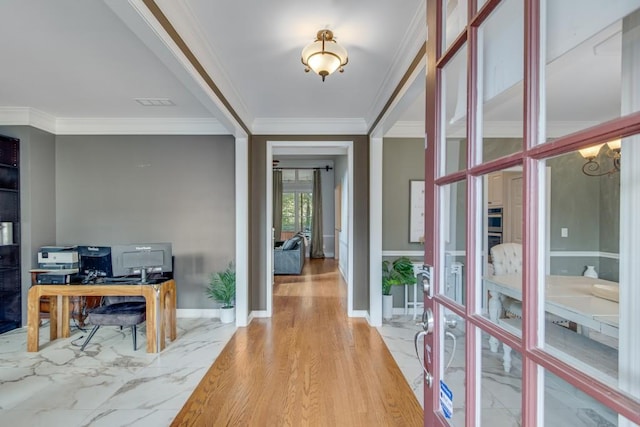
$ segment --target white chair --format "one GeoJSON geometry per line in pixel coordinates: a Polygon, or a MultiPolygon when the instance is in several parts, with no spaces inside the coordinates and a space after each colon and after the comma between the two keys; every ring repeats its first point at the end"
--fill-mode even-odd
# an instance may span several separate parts
{"type": "MultiPolygon", "coordinates": [[[[504,243],[492,247],[490,251],[492,261],[493,275],[499,275],[520,274],[522,271],[522,245],[518,243],[504,243]]],[[[501,296],[502,307],[504,311],[516,317],[522,318],[522,306],[521,302],[506,296],[501,296]]],[[[502,318],[501,312],[497,315],[502,318]]]]}
{"type": "MultiPolygon", "coordinates": [[[[522,270],[522,245],[518,243],[502,243],[491,248],[491,255],[493,271],[493,275],[521,274],[522,270]]],[[[489,310],[500,310],[501,306],[504,313],[499,312],[494,314],[501,325],[505,328],[505,322],[501,323],[499,320],[505,313],[507,317],[518,319],[522,319],[522,302],[504,295],[497,296],[492,294],[491,297],[500,299],[499,301],[495,300],[489,302],[489,310]]],[[[503,343],[504,358],[503,359],[503,365],[505,372],[509,372],[511,368],[511,348],[503,343]]],[[[545,313],[545,320],[554,324],[563,325],[567,323],[566,319],[560,317],[549,313],[545,313]]],[[[499,341],[495,338],[491,337],[489,341],[492,352],[496,352],[498,347],[499,341]]]]}

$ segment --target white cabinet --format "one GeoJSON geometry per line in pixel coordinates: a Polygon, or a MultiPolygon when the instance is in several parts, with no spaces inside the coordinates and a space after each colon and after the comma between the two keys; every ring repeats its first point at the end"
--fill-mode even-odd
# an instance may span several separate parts
{"type": "Polygon", "coordinates": [[[496,172],[488,175],[488,205],[491,207],[502,207],[504,203],[504,197],[505,199],[504,190],[504,176],[505,172],[496,172]]]}
{"type": "Polygon", "coordinates": [[[489,208],[503,208],[502,216],[503,242],[522,242],[522,217],[523,213],[522,206],[522,173],[515,171],[501,171],[489,174],[487,178],[487,204],[489,208]]]}
{"type": "Polygon", "coordinates": [[[523,208],[523,181],[521,173],[511,173],[505,177],[506,191],[506,196],[504,210],[504,221],[503,236],[504,242],[509,242],[522,243],[522,230],[523,208]]]}

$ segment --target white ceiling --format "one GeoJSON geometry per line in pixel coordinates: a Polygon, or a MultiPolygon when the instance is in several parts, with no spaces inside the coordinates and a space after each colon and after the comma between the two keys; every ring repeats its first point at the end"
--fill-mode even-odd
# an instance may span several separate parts
{"type": "MultiPolygon", "coordinates": [[[[260,1],[188,0],[156,0],[157,4],[251,133],[367,133],[426,38],[424,0],[347,0],[322,2],[303,0],[260,1]],[[299,53],[321,28],[330,28],[350,55],[344,73],[329,76],[324,83],[318,76],[303,71],[299,53]]],[[[0,50],[3,64],[0,70],[0,124],[31,124],[56,133],[123,133],[148,132],[237,133],[241,126],[199,75],[142,0],[55,0],[3,0],[0,4],[0,16],[4,17],[0,32],[0,50]],[[175,106],[142,107],[135,98],[169,98],[175,106]]],[[[411,120],[422,113],[407,113],[411,120]]],[[[406,102],[421,107],[423,102],[406,102]]]]}
{"type": "MultiPolygon", "coordinates": [[[[0,30],[0,124],[29,124],[57,134],[103,134],[168,133],[217,134],[367,134],[426,39],[425,0],[337,0],[322,2],[306,0],[248,1],[204,0],[38,0],[4,0],[0,2],[0,16],[4,17],[0,30]],[[320,76],[304,72],[299,54],[321,28],[330,28],[350,55],[344,73],[335,73],[322,82],[320,76]],[[226,106],[157,19],[162,13],[226,99],[226,106]],[[172,106],[142,107],[135,98],[171,99],[172,106]],[[157,5],[156,14],[145,4],[157,5]]],[[[552,137],[607,120],[619,114],[620,68],[620,22],[612,17],[610,26],[589,29],[594,36],[579,44],[566,42],[567,37],[558,34],[548,49],[559,51],[546,67],[547,135],[552,137]]],[[[388,136],[420,136],[424,134],[424,59],[376,129],[388,136]]],[[[522,84],[521,77],[501,86],[501,92],[483,106],[485,131],[490,120],[507,131],[521,134],[522,84]]],[[[459,124],[466,115],[466,96],[453,88],[446,93],[447,110],[452,119],[447,134],[464,136],[464,127],[459,124]]],[[[524,43],[510,46],[503,27],[497,24],[494,36],[489,24],[486,37],[504,41],[502,51],[511,57],[501,68],[502,76],[522,74],[518,51],[524,43]]],[[[520,12],[504,7],[497,10],[519,16],[520,12]]],[[[509,27],[521,37],[519,26],[509,27]]],[[[455,63],[448,72],[457,76],[455,63]]],[[[560,24],[557,31],[569,30],[560,24]]]]}

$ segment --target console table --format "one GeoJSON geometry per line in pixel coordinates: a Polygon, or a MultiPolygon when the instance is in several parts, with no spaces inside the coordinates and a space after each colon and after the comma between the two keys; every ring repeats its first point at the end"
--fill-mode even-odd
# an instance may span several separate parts
{"type": "Polygon", "coordinates": [[[41,284],[33,285],[28,291],[27,352],[37,352],[39,348],[40,298],[44,296],[50,297],[50,340],[53,341],[58,338],[66,338],[70,336],[69,308],[69,297],[76,296],[143,296],[146,301],[147,352],[154,353],[162,351],[165,347],[165,339],[168,332],[170,340],[174,341],[177,337],[176,318],[176,289],[174,280],[167,280],[159,283],[103,284],[41,284]],[[58,296],[60,296],[62,308],[60,316],[58,312],[58,296]]]}

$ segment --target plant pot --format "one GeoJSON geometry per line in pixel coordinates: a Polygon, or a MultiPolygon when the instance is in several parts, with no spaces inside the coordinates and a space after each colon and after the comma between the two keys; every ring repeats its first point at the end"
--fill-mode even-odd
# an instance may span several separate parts
{"type": "Polygon", "coordinates": [[[393,315],[393,295],[383,295],[382,298],[382,313],[383,319],[389,320],[392,319],[393,315]]]}
{"type": "Polygon", "coordinates": [[[235,320],[235,307],[231,307],[229,308],[220,308],[220,319],[221,323],[233,323],[235,320]]]}

